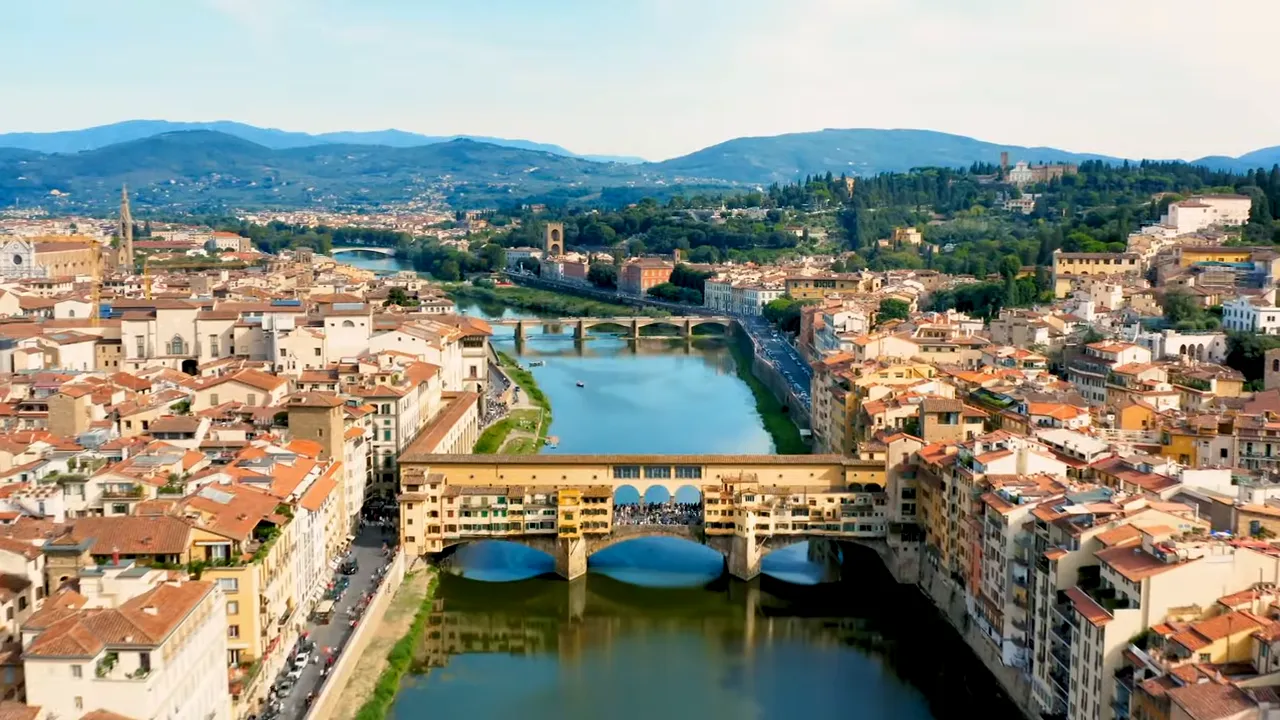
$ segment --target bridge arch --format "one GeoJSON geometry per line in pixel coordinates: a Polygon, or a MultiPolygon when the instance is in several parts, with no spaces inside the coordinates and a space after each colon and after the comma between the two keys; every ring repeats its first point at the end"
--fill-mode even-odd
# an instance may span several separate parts
{"type": "Polygon", "coordinates": [[[345,247],[331,248],[330,253],[331,257],[344,253],[363,252],[377,254],[394,257],[397,253],[395,248],[391,248],[371,246],[349,246],[345,247]]]}

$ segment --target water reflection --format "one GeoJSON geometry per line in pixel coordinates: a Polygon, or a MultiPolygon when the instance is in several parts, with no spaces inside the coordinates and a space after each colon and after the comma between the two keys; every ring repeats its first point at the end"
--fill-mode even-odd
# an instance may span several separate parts
{"type": "Polygon", "coordinates": [[[450,575],[442,577],[426,638],[415,654],[415,667],[393,709],[393,717],[501,717],[509,712],[528,718],[762,718],[811,717],[928,719],[956,717],[981,703],[983,717],[995,720],[1018,717],[974,663],[947,661],[956,641],[913,590],[893,584],[870,552],[849,560],[863,569],[857,581],[819,587],[802,587],[765,578],[747,584],[720,576],[698,585],[668,589],[632,584],[595,572],[574,582],[537,578],[509,583],[496,593],[493,585],[450,575]]]}

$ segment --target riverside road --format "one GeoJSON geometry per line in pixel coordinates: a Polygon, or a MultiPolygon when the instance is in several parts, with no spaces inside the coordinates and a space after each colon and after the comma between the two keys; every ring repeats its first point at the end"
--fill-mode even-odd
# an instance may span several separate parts
{"type": "MultiPolygon", "coordinates": [[[[309,692],[318,695],[323,681],[322,673],[327,650],[332,649],[335,656],[343,649],[353,632],[348,611],[356,607],[365,593],[372,593],[376,587],[373,574],[388,562],[381,551],[385,538],[382,528],[371,524],[364,527],[352,543],[351,556],[358,564],[358,570],[349,576],[350,584],[336,605],[331,619],[326,625],[308,621],[305,629],[316,644],[312,654],[320,654],[319,663],[308,663],[296,685],[284,700],[282,712],[278,717],[284,720],[295,720],[303,718],[307,712],[306,699],[309,692]]],[[[335,571],[335,578],[343,576],[335,571]]]]}

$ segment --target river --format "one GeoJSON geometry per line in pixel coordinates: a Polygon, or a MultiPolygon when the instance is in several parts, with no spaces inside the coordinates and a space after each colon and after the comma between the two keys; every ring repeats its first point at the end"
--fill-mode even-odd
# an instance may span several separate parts
{"type": "MultiPolygon", "coordinates": [[[[449,572],[442,573],[427,635],[392,709],[392,718],[495,718],[519,716],[528,720],[825,718],[927,720],[980,714],[991,720],[1020,717],[958,638],[915,589],[896,585],[873,553],[848,550],[843,581],[818,585],[819,570],[807,560],[803,544],[767,555],[761,579],[745,584],[722,575],[722,556],[700,545],[663,537],[622,543],[590,557],[588,576],[570,583],[554,577],[552,558],[519,545],[480,542],[458,549],[449,572]]],[[[532,327],[519,347],[510,328],[495,328],[494,345],[528,365],[551,402],[558,445],[546,453],[771,453],[774,448],[723,339],[629,341],[602,333],[576,344],[570,331],[532,327]]],[[[531,317],[530,313],[464,303],[458,310],[481,317],[531,317]]],[[[397,270],[395,261],[381,258],[358,263],[376,270],[397,270]]]]}

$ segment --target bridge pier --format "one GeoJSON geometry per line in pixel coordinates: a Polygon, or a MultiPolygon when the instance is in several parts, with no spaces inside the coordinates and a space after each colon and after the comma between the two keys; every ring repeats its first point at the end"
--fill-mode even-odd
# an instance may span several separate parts
{"type": "Polygon", "coordinates": [[[575,580],[585,575],[587,571],[587,542],[585,538],[570,538],[568,539],[557,539],[555,553],[555,568],[558,575],[568,580],[575,580]]]}
{"type": "Polygon", "coordinates": [[[584,340],[586,336],[586,332],[585,321],[581,319],[578,319],[574,326],[574,336],[575,340],[580,341],[584,340]]]}
{"type": "Polygon", "coordinates": [[[518,319],[514,327],[514,335],[515,341],[518,345],[522,345],[525,340],[525,334],[524,321],[518,319]]]}
{"type": "Polygon", "coordinates": [[[759,576],[763,553],[753,537],[746,537],[734,535],[730,543],[727,561],[727,567],[730,575],[740,580],[749,581],[759,576]]]}
{"type": "Polygon", "coordinates": [[[692,322],[690,319],[686,319],[683,323],[681,327],[681,336],[687,339],[692,337],[692,322]]]}

